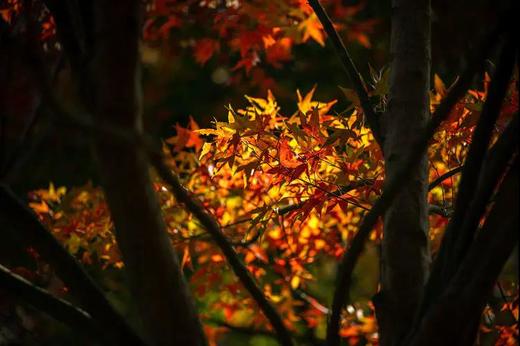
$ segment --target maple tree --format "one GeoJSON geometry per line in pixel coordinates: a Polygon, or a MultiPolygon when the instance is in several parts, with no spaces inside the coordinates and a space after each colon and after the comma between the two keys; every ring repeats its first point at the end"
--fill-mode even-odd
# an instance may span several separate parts
{"type": "MultiPolygon", "coordinates": [[[[470,57],[467,69],[449,88],[436,74],[430,91],[429,39],[429,2],[395,1],[403,10],[394,14],[392,49],[396,61],[379,71],[372,69],[364,82],[336,30],[320,2],[283,1],[265,2],[158,1],[147,4],[147,16],[142,29],[147,48],[138,52],[140,2],[96,3],[93,13],[82,1],[75,13],[105,37],[91,42],[93,28],[79,27],[71,13],[75,8],[49,1],[43,10],[35,43],[60,42],[79,85],[79,103],[92,118],[71,113],[58,99],[42,66],[36,65],[45,104],[59,121],[92,134],[103,180],[103,188],[91,184],[70,188],[53,186],[29,192],[29,204],[36,216],[3,184],[1,192],[2,218],[36,263],[49,263],[34,270],[0,267],[2,285],[32,305],[84,333],[98,332],[100,342],[194,345],[219,342],[238,343],[232,333],[253,335],[251,343],[277,339],[282,344],[361,344],[404,345],[473,344],[475,337],[493,336],[496,345],[513,345],[517,339],[518,300],[517,281],[498,277],[515,246],[518,212],[508,209],[518,204],[516,133],[518,129],[518,71],[512,72],[517,54],[508,26],[501,27],[470,57]],[[291,48],[312,39],[323,47],[328,34],[351,80],[350,88],[340,88],[351,106],[339,112],[336,100],[316,100],[314,89],[296,92],[294,109],[282,109],[271,91],[262,97],[247,96],[245,107],[226,106],[227,114],[205,129],[191,117],[187,126],[176,125],[174,135],[159,142],[134,127],[140,121],[138,81],[139,59],[150,59],[150,47],[175,38],[166,55],[187,47],[199,65],[213,58],[223,59],[239,77],[262,72],[261,61],[277,67],[291,59],[291,48]],[[135,331],[102,292],[71,255],[87,268],[102,268],[100,278],[118,296],[133,295],[122,304],[137,304],[142,327],[135,331]],[[365,245],[374,254],[379,247],[381,278],[369,281],[369,294],[354,296],[355,281],[376,274],[353,272],[365,245]],[[215,20],[205,33],[194,39],[183,28],[211,17],[215,20]],[[50,294],[30,284],[46,276],[62,279],[50,294]],[[484,58],[497,49],[496,70],[482,75],[484,58]],[[112,282],[121,270],[127,273],[130,290],[112,282]],[[496,303],[488,300],[493,286],[503,293],[496,303]],[[130,27],[111,23],[118,15],[127,18],[130,27]],[[411,24],[406,20],[412,13],[423,19],[411,24]],[[339,264],[336,283],[332,268],[339,264]],[[95,47],[93,58],[84,54],[95,47]],[[77,307],[63,300],[73,298],[77,307]],[[482,80],[472,84],[475,74],[482,80]]],[[[350,38],[370,48],[368,33],[374,22],[346,23],[350,38]]],[[[348,18],[363,8],[330,1],[327,8],[334,17],[348,18]]],[[[25,10],[19,1],[9,1],[1,16],[10,24],[25,10]]]]}

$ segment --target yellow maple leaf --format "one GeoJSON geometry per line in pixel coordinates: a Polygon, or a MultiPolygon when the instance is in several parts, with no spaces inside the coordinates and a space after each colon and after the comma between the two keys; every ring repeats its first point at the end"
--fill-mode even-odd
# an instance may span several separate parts
{"type": "Polygon", "coordinates": [[[325,46],[324,34],[323,33],[322,26],[315,14],[313,14],[307,18],[298,25],[298,30],[303,31],[303,36],[302,41],[305,42],[310,38],[311,38],[315,41],[322,46],[325,46]]]}

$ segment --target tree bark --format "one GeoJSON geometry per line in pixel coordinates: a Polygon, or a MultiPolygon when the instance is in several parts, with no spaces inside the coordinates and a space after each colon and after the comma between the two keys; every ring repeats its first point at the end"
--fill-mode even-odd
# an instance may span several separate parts
{"type": "MultiPolygon", "coordinates": [[[[406,332],[412,323],[423,292],[423,287],[427,278],[430,259],[428,247],[428,208],[427,199],[428,179],[427,152],[424,150],[423,156],[392,205],[385,214],[381,264],[381,291],[375,299],[376,309],[380,331],[381,345],[394,345],[406,332]]],[[[387,180],[399,171],[419,135],[426,125],[429,118],[430,56],[430,0],[393,0],[392,5],[391,60],[391,71],[388,113],[383,117],[384,148],[387,180]]]]}
{"type": "MultiPolygon", "coordinates": [[[[145,153],[135,144],[121,141],[106,134],[100,134],[96,136],[95,150],[103,180],[104,188],[115,226],[117,241],[122,254],[131,289],[143,323],[148,342],[153,345],[205,345],[205,338],[190,294],[166,230],[151,181],[145,153]]],[[[129,133],[141,130],[141,113],[139,51],[141,0],[99,0],[94,3],[95,30],[94,35],[95,49],[89,75],[91,91],[92,112],[97,123],[127,129],[129,133]]]]}

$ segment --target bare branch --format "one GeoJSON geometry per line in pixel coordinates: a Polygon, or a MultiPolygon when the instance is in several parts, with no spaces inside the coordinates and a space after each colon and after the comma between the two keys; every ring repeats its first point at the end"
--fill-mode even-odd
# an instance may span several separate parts
{"type": "Polygon", "coordinates": [[[491,82],[488,96],[485,103],[478,123],[473,133],[471,144],[462,170],[462,174],[454,207],[455,211],[453,216],[446,230],[441,248],[439,254],[439,262],[437,266],[443,266],[439,268],[443,273],[443,281],[447,282],[456,269],[458,263],[452,262],[456,248],[455,244],[460,238],[460,229],[463,223],[467,211],[473,199],[477,184],[480,171],[489,145],[496,120],[499,115],[502,103],[507,91],[515,62],[515,54],[516,46],[511,39],[508,39],[503,48],[498,61],[496,73],[491,82]]]}
{"type": "Polygon", "coordinates": [[[418,327],[416,333],[411,335],[405,345],[419,345],[423,346],[436,345],[473,345],[482,311],[496,281],[502,269],[518,242],[519,213],[517,212],[519,205],[518,161],[517,159],[514,166],[508,173],[497,194],[496,202],[466,256],[441,297],[432,305],[418,327]]]}
{"type": "Polygon", "coordinates": [[[446,208],[441,206],[430,204],[428,207],[428,211],[430,215],[434,214],[439,215],[445,217],[451,217],[452,213],[452,212],[451,208],[446,208]]]}
{"type": "Polygon", "coordinates": [[[88,313],[64,300],[58,298],[41,288],[36,286],[27,280],[14,273],[4,266],[0,265],[0,288],[7,291],[13,296],[17,297],[25,302],[55,319],[69,326],[75,331],[81,332],[86,336],[95,337],[100,332],[99,327],[95,325],[91,317],[88,313]]]}
{"type": "Polygon", "coordinates": [[[431,274],[425,289],[425,294],[420,310],[420,315],[442,294],[442,290],[448,283],[458,268],[460,256],[464,254],[456,254],[460,242],[467,244],[471,242],[473,232],[469,228],[476,228],[479,219],[483,212],[499,176],[503,171],[504,166],[512,153],[512,148],[505,148],[506,153],[509,152],[509,157],[503,159],[501,165],[502,171],[493,170],[494,176],[486,179],[489,186],[483,186],[486,192],[481,192],[480,196],[475,195],[481,167],[488,147],[492,129],[500,111],[501,104],[508,86],[514,64],[515,48],[511,41],[508,45],[504,46],[496,74],[491,83],[489,95],[487,99],[479,122],[474,132],[473,138],[463,170],[455,207],[455,212],[448,225],[436,260],[433,266],[431,274]],[[473,207],[471,219],[467,225],[466,231],[460,232],[472,202],[476,203],[473,207]],[[479,200],[474,199],[479,196],[479,200]]]}
{"type": "Polygon", "coordinates": [[[293,345],[291,336],[279,314],[267,299],[263,292],[257,285],[247,269],[239,258],[233,247],[223,233],[219,225],[212,215],[210,215],[200,203],[190,195],[190,193],[183,187],[178,178],[169,168],[164,162],[162,157],[149,152],[150,157],[152,164],[161,178],[169,185],[174,196],[179,202],[184,204],[187,210],[193,214],[206,229],[211,236],[222,251],[232,269],[246,289],[247,289],[275,330],[282,345],[286,346],[293,345]]]}
{"type": "Polygon", "coordinates": [[[508,126],[495,145],[490,150],[486,158],[486,161],[479,178],[479,182],[472,202],[469,207],[461,229],[459,242],[457,244],[457,249],[453,252],[457,255],[456,264],[460,262],[467,252],[479,223],[481,216],[484,215],[486,207],[492,196],[496,186],[505,170],[508,163],[516,150],[518,150],[518,143],[516,138],[519,128],[519,116],[518,113],[508,126]]]}
{"type": "Polygon", "coordinates": [[[384,140],[380,129],[379,120],[369,99],[369,97],[362,78],[353,61],[348,51],[333,24],[330,18],[318,0],[309,0],[309,4],[313,9],[332,43],[334,48],[346,71],[349,78],[353,84],[354,89],[359,99],[368,124],[373,133],[374,137],[381,147],[384,140]]]}
{"type": "Polygon", "coordinates": [[[226,328],[231,331],[236,332],[247,335],[263,335],[271,337],[276,339],[276,335],[272,332],[268,330],[251,327],[240,326],[231,324],[225,321],[214,319],[210,319],[205,322],[212,324],[217,326],[226,328]]]}
{"type": "Polygon", "coordinates": [[[302,289],[292,289],[292,292],[295,297],[299,300],[303,302],[308,305],[324,314],[329,314],[330,312],[328,308],[322,304],[314,297],[313,297],[302,289]]]}
{"type": "Polygon", "coordinates": [[[462,170],[462,166],[459,166],[443,174],[430,183],[428,187],[428,191],[432,190],[439,185],[444,181],[449,178],[461,172],[462,170]]]}
{"type": "MultiPolygon", "coordinates": [[[[506,168],[507,164],[513,155],[514,151],[518,149],[516,142],[516,138],[518,131],[518,113],[490,150],[486,158],[486,162],[479,177],[479,183],[472,202],[467,211],[464,221],[459,230],[460,234],[460,242],[452,244],[458,248],[453,252],[459,256],[448,263],[455,266],[463,259],[472,243],[475,232],[489,202],[498,182],[506,168]]],[[[442,288],[439,275],[441,270],[440,265],[443,260],[439,257],[439,263],[435,263],[434,270],[426,286],[422,304],[418,316],[421,317],[425,312],[435,301],[438,297],[442,288]]]]}

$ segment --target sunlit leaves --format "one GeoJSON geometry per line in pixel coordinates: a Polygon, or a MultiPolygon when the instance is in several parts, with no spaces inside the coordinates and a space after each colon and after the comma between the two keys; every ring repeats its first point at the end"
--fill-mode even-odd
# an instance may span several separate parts
{"type": "MultiPolygon", "coordinates": [[[[363,214],[380,194],[385,179],[382,155],[356,104],[349,110],[340,114],[334,113],[335,100],[324,102],[315,100],[314,88],[304,93],[297,91],[294,108],[288,112],[280,108],[271,91],[264,97],[245,96],[246,105],[238,110],[229,105],[210,128],[201,129],[192,118],[186,127],[175,125],[175,135],[165,140],[163,150],[171,169],[177,172],[188,189],[215,218],[249,270],[281,313],[286,323],[294,332],[307,328],[315,328],[314,333],[319,336],[327,318],[325,306],[313,297],[297,295],[313,287],[313,283],[334,275],[313,272],[313,266],[335,263],[344,254],[344,245],[352,240],[363,214]]],[[[171,240],[177,250],[184,270],[190,274],[190,282],[200,305],[203,318],[233,321],[242,325],[253,325],[267,328],[267,323],[228,268],[224,257],[194,217],[178,204],[161,181],[156,178],[154,184],[171,240]]],[[[31,193],[30,205],[68,250],[84,262],[120,269],[122,264],[113,235],[113,227],[101,190],[89,185],[68,191],[52,186],[47,189],[31,193]]],[[[485,90],[471,90],[459,103],[452,116],[435,136],[429,151],[431,181],[463,163],[469,139],[486,94],[485,90]]],[[[376,329],[372,307],[355,305],[346,308],[343,315],[341,335],[353,342],[358,339],[376,340],[376,329]]],[[[429,193],[429,204],[449,210],[453,201],[458,175],[446,179],[429,193]]],[[[372,71],[373,98],[378,97],[384,106],[387,89],[388,70],[372,71]]],[[[432,215],[430,219],[430,235],[434,253],[448,219],[445,215],[432,215]]],[[[438,76],[432,89],[431,108],[435,108],[449,90],[438,76]]],[[[514,80],[509,98],[504,107],[502,116],[506,122],[515,106],[514,80]]],[[[501,340],[509,341],[516,330],[504,328],[500,331],[501,340]]],[[[369,239],[374,242],[380,241],[382,227],[379,223],[369,239]]],[[[205,326],[210,332],[220,336],[221,331],[205,326]]]]}
{"type": "Polygon", "coordinates": [[[325,35],[322,29],[321,23],[319,21],[316,15],[313,14],[304,20],[298,25],[298,30],[302,31],[302,41],[307,42],[311,38],[322,46],[326,45],[325,44],[325,35]]]}

